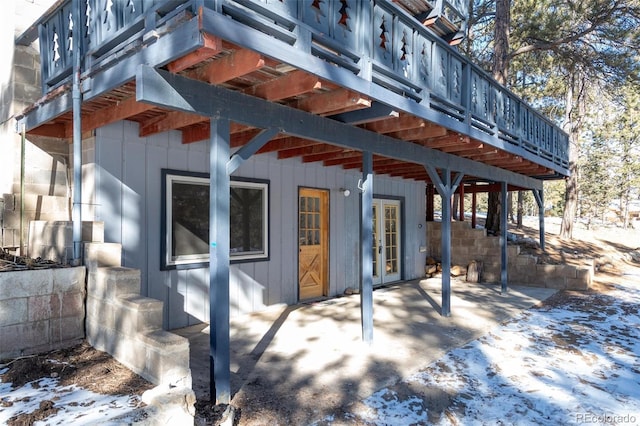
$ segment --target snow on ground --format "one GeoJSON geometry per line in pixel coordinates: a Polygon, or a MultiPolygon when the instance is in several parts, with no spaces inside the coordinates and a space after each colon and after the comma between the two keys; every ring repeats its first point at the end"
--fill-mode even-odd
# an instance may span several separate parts
{"type": "MultiPolygon", "coordinates": [[[[140,403],[139,397],[135,395],[114,396],[97,394],[73,385],[63,387],[58,385],[58,379],[52,378],[47,378],[28,383],[17,389],[12,389],[11,383],[0,383],[0,424],[4,425],[13,417],[20,414],[29,414],[39,409],[41,402],[46,401],[54,401],[54,406],[60,410],[45,420],[36,422],[35,425],[85,425],[106,422],[117,417],[126,424],[127,415],[133,412],[140,403]]],[[[0,374],[4,371],[0,370],[0,374]]]]}
{"type": "MultiPolygon", "coordinates": [[[[380,390],[354,407],[354,412],[347,415],[347,419],[378,425],[423,424],[456,425],[494,425],[499,424],[538,425],[595,424],[640,424],[640,276],[627,275],[615,291],[605,294],[594,294],[572,297],[568,304],[525,311],[520,316],[501,325],[487,335],[449,353],[400,385],[380,390]],[[433,395],[444,395],[444,409],[428,411],[433,404],[433,395]]],[[[329,424],[334,419],[325,419],[329,424]]]]}
{"type": "MultiPolygon", "coordinates": [[[[403,383],[377,392],[357,405],[344,419],[326,418],[321,424],[362,423],[380,425],[434,424],[443,425],[493,425],[640,424],[640,339],[640,274],[624,276],[615,290],[606,294],[577,295],[562,305],[531,309],[497,327],[487,335],[449,353],[403,383]]],[[[62,425],[103,423],[118,417],[117,423],[129,423],[126,418],[140,403],[137,396],[113,396],[96,394],[74,386],[60,387],[56,378],[46,378],[13,390],[10,383],[0,383],[0,424],[5,424],[13,415],[36,412],[41,401],[50,400],[60,409],[57,414],[35,424],[62,425]]]]}

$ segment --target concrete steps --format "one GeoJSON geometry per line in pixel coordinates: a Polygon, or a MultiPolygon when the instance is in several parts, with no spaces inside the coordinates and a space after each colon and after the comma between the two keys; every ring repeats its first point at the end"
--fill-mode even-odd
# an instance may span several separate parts
{"type": "Polygon", "coordinates": [[[189,365],[189,344],[187,339],[162,329],[163,311],[163,302],[140,295],[140,270],[120,266],[121,262],[121,245],[112,243],[86,243],[84,249],[84,261],[88,271],[86,328],[88,342],[96,348],[109,353],[133,371],[155,384],[162,385],[191,387],[191,375],[189,365]]]}

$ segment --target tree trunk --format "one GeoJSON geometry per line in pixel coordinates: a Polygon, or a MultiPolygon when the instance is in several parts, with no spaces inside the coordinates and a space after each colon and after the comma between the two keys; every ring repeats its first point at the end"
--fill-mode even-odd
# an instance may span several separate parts
{"type": "Polygon", "coordinates": [[[522,229],[523,227],[524,204],[524,195],[523,191],[518,191],[517,202],[517,220],[516,225],[517,229],[522,229]]]}
{"type": "Polygon", "coordinates": [[[453,196],[452,209],[452,216],[454,220],[458,220],[458,221],[462,220],[459,216],[459,209],[460,197],[459,193],[455,193],[453,196]]]}
{"type": "Polygon", "coordinates": [[[508,74],[510,60],[509,53],[510,15],[510,0],[496,0],[495,28],[494,37],[494,52],[492,68],[493,66],[493,76],[499,84],[506,85],[508,74]]]}
{"type": "Polygon", "coordinates": [[[626,187],[623,196],[623,200],[621,203],[621,210],[623,217],[623,229],[626,229],[625,230],[629,228],[629,206],[630,200],[629,191],[626,187]]]}
{"type": "Polygon", "coordinates": [[[513,201],[513,194],[510,190],[507,194],[507,203],[508,215],[508,219],[511,223],[515,223],[516,222],[514,214],[513,201]]]}
{"type": "Polygon", "coordinates": [[[575,161],[570,161],[569,166],[570,175],[565,182],[565,203],[562,222],[561,221],[560,236],[561,239],[569,240],[572,239],[573,225],[576,217],[577,207],[578,182],[577,175],[577,165],[575,161]]]}
{"type": "MultiPolygon", "coordinates": [[[[506,85],[509,66],[509,41],[510,19],[510,0],[496,0],[495,28],[494,37],[493,76],[499,84],[506,85]]],[[[487,219],[485,225],[488,232],[498,234],[500,231],[500,193],[488,193],[487,219]]]]}
{"type": "Polygon", "coordinates": [[[579,137],[581,129],[580,117],[584,106],[583,96],[581,95],[583,82],[579,76],[577,71],[574,71],[567,86],[565,120],[564,127],[569,135],[569,171],[570,175],[565,182],[565,203],[562,221],[560,231],[560,238],[568,240],[572,239],[573,225],[575,221],[576,217],[578,201],[578,167],[577,160],[579,156],[579,137]],[[581,84],[578,93],[574,101],[574,91],[577,85],[576,83],[581,84]]]}
{"type": "Polygon", "coordinates": [[[500,222],[501,200],[501,194],[496,192],[490,192],[488,195],[488,205],[490,210],[487,211],[487,217],[485,225],[485,230],[486,228],[488,234],[498,235],[500,232],[500,222]]]}

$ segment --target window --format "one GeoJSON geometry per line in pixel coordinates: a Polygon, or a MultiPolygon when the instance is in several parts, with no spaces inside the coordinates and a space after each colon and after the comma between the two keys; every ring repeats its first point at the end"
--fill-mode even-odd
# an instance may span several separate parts
{"type": "MultiPolygon", "coordinates": [[[[182,269],[208,266],[209,256],[209,175],[202,173],[193,173],[171,170],[162,170],[163,179],[162,188],[164,202],[163,209],[163,222],[162,269],[182,269]]],[[[253,180],[235,178],[231,180],[230,195],[230,257],[232,262],[268,260],[268,197],[269,181],[253,180]]]]}

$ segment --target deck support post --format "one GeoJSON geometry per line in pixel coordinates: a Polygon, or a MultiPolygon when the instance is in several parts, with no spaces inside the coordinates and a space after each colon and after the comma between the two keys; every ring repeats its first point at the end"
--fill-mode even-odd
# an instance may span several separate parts
{"type": "Polygon", "coordinates": [[[443,169],[441,178],[434,166],[426,164],[424,166],[442,200],[441,241],[442,290],[441,315],[445,317],[450,316],[451,282],[451,207],[452,197],[461,181],[464,175],[461,173],[456,174],[453,180],[451,178],[451,173],[450,169],[443,169]]]}
{"type": "Polygon", "coordinates": [[[210,183],[209,200],[210,204],[209,219],[209,241],[210,275],[209,279],[210,313],[210,391],[211,398],[215,398],[216,403],[229,404],[231,392],[230,387],[230,336],[229,317],[230,313],[229,270],[230,237],[229,230],[230,180],[227,168],[230,152],[230,128],[228,119],[211,118],[211,134],[209,143],[210,157],[210,183]]]}
{"type": "Polygon", "coordinates": [[[540,247],[543,252],[546,251],[545,246],[545,231],[544,208],[544,194],[543,189],[537,190],[539,189],[532,189],[533,194],[535,199],[538,206],[539,216],[539,231],[540,247]]]}
{"type": "Polygon", "coordinates": [[[500,218],[500,237],[501,259],[501,293],[505,294],[508,290],[507,283],[508,276],[507,272],[508,262],[508,247],[507,243],[508,229],[507,219],[508,211],[507,199],[508,193],[507,189],[508,189],[506,182],[501,182],[501,195],[500,218]]]}
{"type": "MultiPolygon", "coordinates": [[[[77,265],[81,263],[82,253],[82,126],[81,122],[82,96],[80,76],[82,72],[81,31],[74,31],[72,35],[73,39],[73,72],[72,95],[73,125],[72,137],[73,141],[73,196],[72,219],[73,259],[72,264],[77,265]]],[[[82,22],[81,18],[82,16],[81,1],[77,0],[72,3],[72,8],[73,22],[82,22]]],[[[24,255],[22,246],[19,254],[24,255]]],[[[23,231],[21,228],[21,236],[23,231]]]]}
{"type": "Polygon", "coordinates": [[[373,262],[372,255],[373,245],[371,237],[373,233],[372,213],[373,205],[373,156],[371,151],[363,151],[363,162],[362,183],[360,187],[361,193],[361,230],[360,234],[361,244],[360,254],[361,262],[361,276],[360,291],[362,334],[362,340],[366,343],[371,344],[373,340],[373,262]]]}

